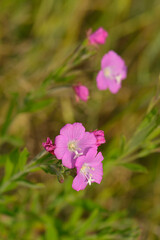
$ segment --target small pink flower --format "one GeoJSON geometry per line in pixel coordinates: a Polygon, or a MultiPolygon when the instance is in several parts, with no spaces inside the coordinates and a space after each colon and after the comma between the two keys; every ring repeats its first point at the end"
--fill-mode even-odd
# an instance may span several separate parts
{"type": "Polygon", "coordinates": [[[108,36],[107,30],[106,32],[101,26],[100,28],[96,30],[96,31],[92,33],[92,32],[91,28],[90,30],[88,30],[87,34],[88,40],[90,45],[96,45],[96,46],[100,44],[105,44],[106,40],[106,39],[108,36]]]}
{"type": "Polygon", "coordinates": [[[96,145],[97,143],[97,146],[101,146],[100,145],[105,143],[106,141],[104,135],[104,131],[100,130],[95,130],[92,132],[95,136],[97,141],[96,145]]]}
{"type": "Polygon", "coordinates": [[[66,124],[60,131],[60,135],[58,135],[55,139],[55,144],[56,146],[54,152],[57,158],[58,159],[62,159],[62,164],[67,167],[69,168],[73,168],[75,167],[76,159],[80,156],[85,154],[89,151],[88,150],[92,148],[97,149],[96,140],[96,139],[93,133],[85,132],[85,130],[84,126],[80,123],[76,123],[72,124],[66,124]]]}
{"type": "Polygon", "coordinates": [[[102,160],[104,159],[101,152],[97,153],[96,149],[91,149],[87,152],[86,156],[82,156],[78,157],[77,161],[76,161],[75,165],[77,169],[77,175],[74,179],[71,187],[77,191],[85,189],[85,188],[88,184],[91,185],[92,181],[98,183],[99,185],[102,179],[103,171],[102,160]]]}
{"type": "Polygon", "coordinates": [[[86,102],[88,100],[89,96],[89,91],[87,87],[83,85],[79,84],[74,86],[73,87],[73,88],[76,94],[76,98],[78,102],[80,98],[81,100],[86,102]]]}
{"type": "Polygon", "coordinates": [[[43,143],[42,144],[46,151],[52,153],[50,154],[56,155],[54,154],[55,144],[53,144],[51,139],[48,137],[47,136],[47,141],[43,143]]]}
{"type": "Polygon", "coordinates": [[[118,92],[121,87],[121,83],[127,76],[127,68],[124,61],[117,53],[113,51],[109,51],[108,53],[103,56],[101,63],[101,69],[98,74],[96,79],[97,83],[97,86],[99,90],[106,90],[107,88],[114,94],[118,92]]]}

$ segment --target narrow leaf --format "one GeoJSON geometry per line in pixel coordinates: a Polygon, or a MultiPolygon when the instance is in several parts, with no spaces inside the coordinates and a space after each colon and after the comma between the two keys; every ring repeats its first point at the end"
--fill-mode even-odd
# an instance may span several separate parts
{"type": "Polygon", "coordinates": [[[147,173],[148,171],[145,167],[139,164],[135,163],[122,163],[124,164],[120,164],[123,166],[134,172],[140,172],[147,173]]]}
{"type": "Polygon", "coordinates": [[[5,168],[5,174],[3,179],[3,183],[8,180],[11,176],[12,175],[14,166],[13,163],[9,157],[7,157],[5,168]]]}
{"type": "Polygon", "coordinates": [[[18,162],[18,166],[19,170],[23,170],[25,165],[28,158],[29,153],[27,149],[25,147],[22,152],[20,154],[18,162]]]}

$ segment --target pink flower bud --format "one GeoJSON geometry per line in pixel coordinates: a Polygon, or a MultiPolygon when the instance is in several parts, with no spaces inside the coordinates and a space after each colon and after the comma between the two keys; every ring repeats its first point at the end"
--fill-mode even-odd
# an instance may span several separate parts
{"type": "Polygon", "coordinates": [[[104,135],[104,131],[100,130],[96,130],[92,132],[96,138],[97,142],[96,143],[97,146],[101,146],[100,145],[105,143],[106,141],[104,135]]]}
{"type": "Polygon", "coordinates": [[[75,92],[77,101],[79,101],[80,98],[81,100],[86,102],[88,100],[89,96],[89,91],[87,87],[83,85],[80,84],[78,85],[73,86],[73,88],[75,92]]]}
{"type": "Polygon", "coordinates": [[[105,44],[106,40],[106,39],[108,36],[108,32],[106,31],[101,27],[100,28],[95,31],[96,32],[90,33],[92,32],[91,28],[90,30],[88,30],[87,34],[88,40],[90,45],[96,45],[94,46],[101,44],[105,44]]]}
{"type": "Polygon", "coordinates": [[[53,144],[51,139],[48,137],[47,136],[47,141],[43,143],[42,144],[46,151],[54,155],[56,154],[54,154],[55,144],[53,144]]]}

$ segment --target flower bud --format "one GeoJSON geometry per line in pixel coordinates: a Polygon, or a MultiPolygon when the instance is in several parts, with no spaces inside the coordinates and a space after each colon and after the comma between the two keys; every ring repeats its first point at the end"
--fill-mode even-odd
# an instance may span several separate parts
{"type": "Polygon", "coordinates": [[[92,132],[96,138],[97,142],[96,145],[99,146],[102,144],[104,144],[106,141],[104,135],[104,131],[100,130],[96,130],[92,132]]]}
{"type": "Polygon", "coordinates": [[[81,100],[86,102],[88,100],[89,96],[89,91],[87,87],[83,85],[79,84],[74,86],[73,85],[74,93],[75,91],[77,101],[79,101],[80,98],[81,100]]]}
{"type": "Polygon", "coordinates": [[[48,137],[47,136],[47,141],[43,143],[42,144],[46,151],[54,155],[56,154],[54,154],[55,144],[53,144],[51,139],[48,137]]]}
{"type": "Polygon", "coordinates": [[[89,29],[87,33],[89,44],[92,45],[96,45],[94,46],[101,44],[105,44],[106,40],[107,36],[108,38],[108,34],[101,26],[100,28],[95,31],[96,32],[90,33],[92,32],[91,28],[90,31],[89,29]]]}

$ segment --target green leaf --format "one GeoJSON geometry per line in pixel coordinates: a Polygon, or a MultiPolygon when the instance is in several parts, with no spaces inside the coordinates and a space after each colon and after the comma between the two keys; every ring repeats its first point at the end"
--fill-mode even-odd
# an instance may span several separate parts
{"type": "Polygon", "coordinates": [[[135,163],[122,163],[124,164],[120,164],[123,166],[134,172],[140,172],[147,173],[148,171],[145,167],[139,164],[135,163]]]}
{"type": "Polygon", "coordinates": [[[71,81],[76,77],[73,75],[69,75],[71,76],[60,76],[56,78],[55,77],[55,82],[66,82],[71,81]]]}
{"type": "Polygon", "coordinates": [[[6,163],[8,156],[8,154],[2,154],[4,155],[0,155],[0,166],[6,165],[4,164],[6,163]]]}
{"type": "Polygon", "coordinates": [[[123,135],[122,137],[121,135],[120,146],[120,153],[122,154],[124,152],[125,148],[126,141],[126,137],[123,135]]]}
{"type": "Polygon", "coordinates": [[[13,173],[16,173],[18,171],[18,167],[19,155],[19,151],[17,148],[15,149],[11,152],[9,156],[10,158],[10,160],[13,164],[13,173]]]}
{"type": "Polygon", "coordinates": [[[18,161],[18,168],[20,171],[23,170],[28,158],[29,154],[28,150],[25,148],[24,148],[22,152],[20,154],[18,161]]]}
{"type": "Polygon", "coordinates": [[[44,108],[53,102],[53,99],[44,99],[46,100],[37,101],[33,100],[29,100],[25,102],[25,106],[19,111],[21,112],[34,112],[40,110],[44,108]]]}
{"type": "Polygon", "coordinates": [[[10,158],[9,157],[8,155],[5,166],[5,174],[3,180],[3,182],[7,181],[11,176],[13,172],[14,165],[10,158]]]}
{"type": "Polygon", "coordinates": [[[153,109],[150,113],[146,115],[146,116],[138,128],[133,137],[129,142],[127,148],[129,152],[131,152],[135,150],[136,148],[140,147],[143,142],[146,141],[147,137],[159,126],[160,122],[160,116],[156,109],[153,109]]]}
{"type": "Polygon", "coordinates": [[[0,138],[1,143],[9,143],[16,147],[19,147],[23,145],[24,143],[24,142],[20,137],[11,135],[4,135],[4,136],[0,138]]]}
{"type": "Polygon", "coordinates": [[[12,117],[13,111],[17,102],[18,96],[18,94],[14,94],[11,100],[7,113],[5,119],[3,126],[2,124],[1,135],[3,136],[5,135],[11,123],[13,118],[12,117]]]}
{"type": "Polygon", "coordinates": [[[57,230],[54,223],[54,219],[47,215],[45,215],[43,216],[43,220],[44,222],[46,227],[45,238],[46,240],[50,240],[52,239],[57,240],[59,239],[57,230]]]}
{"type": "Polygon", "coordinates": [[[82,223],[80,227],[78,227],[77,232],[76,234],[80,237],[84,236],[87,230],[91,229],[92,228],[93,228],[94,223],[98,221],[98,216],[99,212],[98,209],[95,208],[87,219],[87,220],[82,223]]]}

